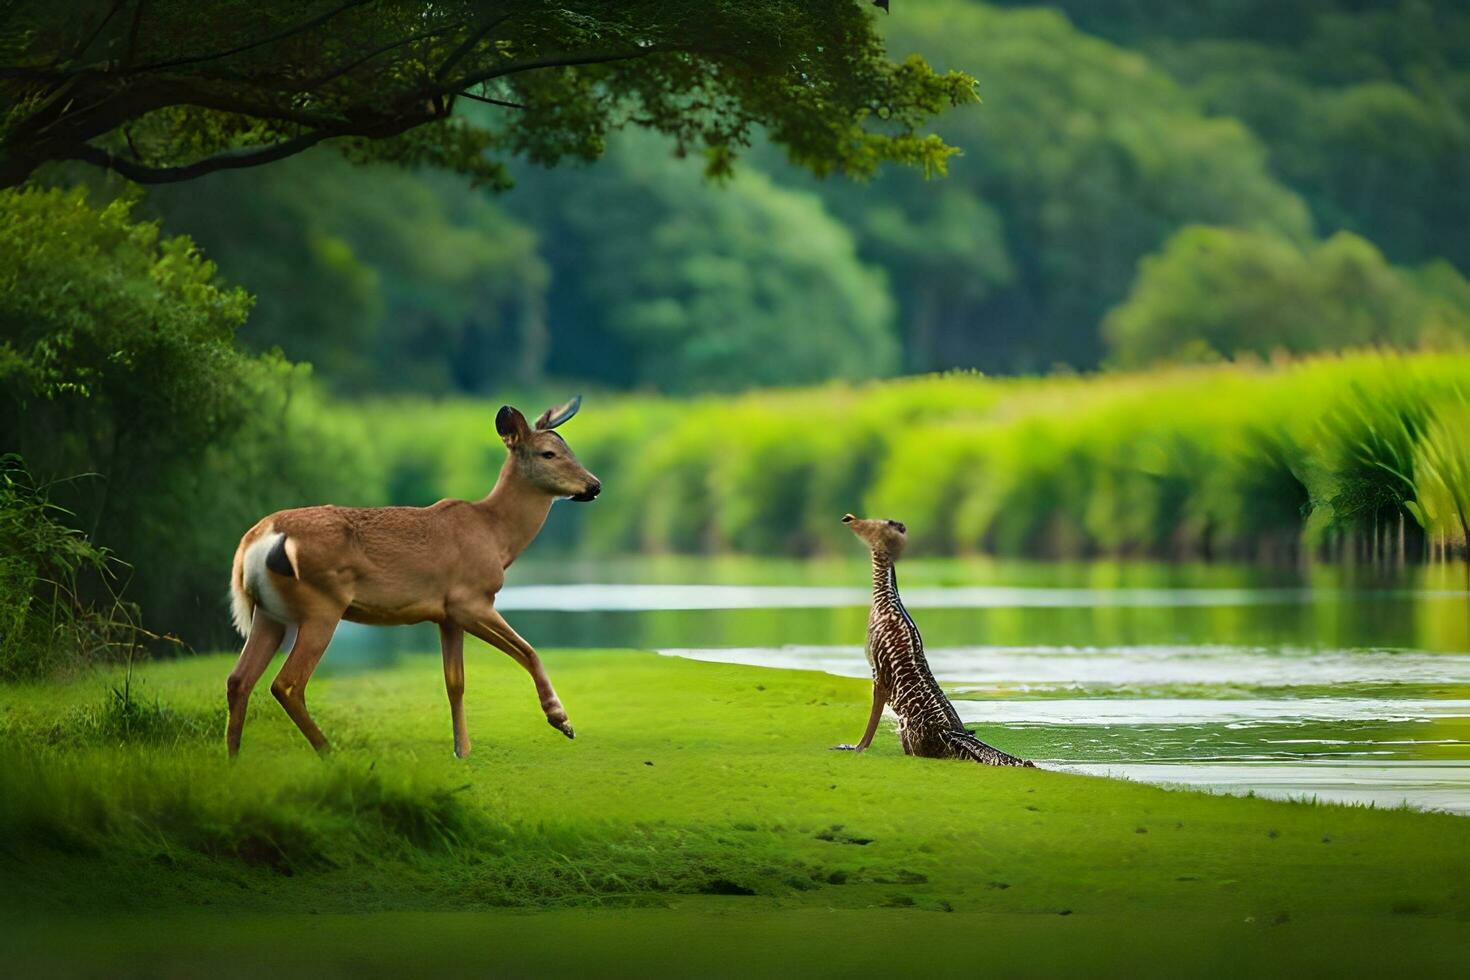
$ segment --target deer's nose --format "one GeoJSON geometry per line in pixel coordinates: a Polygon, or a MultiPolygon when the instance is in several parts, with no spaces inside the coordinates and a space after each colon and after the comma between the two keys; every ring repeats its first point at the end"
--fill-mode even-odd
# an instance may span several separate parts
{"type": "Polygon", "coordinates": [[[602,487],[600,481],[593,480],[586,489],[585,493],[588,499],[592,499],[596,497],[600,494],[602,487]]]}

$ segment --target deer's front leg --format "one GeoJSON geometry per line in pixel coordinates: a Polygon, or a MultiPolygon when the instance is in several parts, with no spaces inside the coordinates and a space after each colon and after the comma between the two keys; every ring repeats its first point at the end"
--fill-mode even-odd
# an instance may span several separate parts
{"type": "Polygon", "coordinates": [[[518,634],[489,602],[459,609],[453,615],[454,622],[466,631],[505,652],[523,666],[532,677],[546,720],[570,739],[575,737],[574,730],[539,657],[533,647],[518,634]]]}
{"type": "Polygon", "coordinates": [[[450,623],[441,623],[439,627],[446,689],[451,709],[454,741],[454,752],[457,757],[464,758],[470,754],[471,748],[463,708],[464,676],[463,650],[464,630],[450,623]]]}

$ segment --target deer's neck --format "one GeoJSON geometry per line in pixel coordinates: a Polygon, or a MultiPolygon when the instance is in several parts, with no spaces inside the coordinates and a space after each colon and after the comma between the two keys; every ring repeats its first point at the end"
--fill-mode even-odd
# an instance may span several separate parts
{"type": "Polygon", "coordinates": [[[477,505],[489,519],[503,568],[508,566],[529,546],[543,526],[555,498],[525,481],[515,472],[512,460],[508,458],[503,466],[493,490],[477,505]]]}

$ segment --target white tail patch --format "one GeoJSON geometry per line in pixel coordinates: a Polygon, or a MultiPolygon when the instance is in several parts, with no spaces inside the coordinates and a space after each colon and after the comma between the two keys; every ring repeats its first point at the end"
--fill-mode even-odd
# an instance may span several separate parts
{"type": "MultiPolygon", "coordinates": [[[[241,635],[248,638],[255,611],[260,608],[273,619],[288,625],[294,624],[294,618],[271,581],[267,566],[267,557],[285,535],[279,532],[268,532],[257,538],[245,549],[242,561],[243,590],[232,587],[232,605],[235,627],[241,635]]],[[[285,547],[294,567],[293,543],[288,541],[285,547]]]]}

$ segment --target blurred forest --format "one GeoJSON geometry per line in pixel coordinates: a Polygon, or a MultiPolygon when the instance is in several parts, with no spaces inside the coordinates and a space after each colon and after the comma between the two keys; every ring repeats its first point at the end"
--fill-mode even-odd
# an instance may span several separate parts
{"type": "Polygon", "coordinates": [[[433,168],[356,165],[324,147],[275,164],[144,189],[63,163],[0,195],[0,583],[0,662],[59,647],[50,621],[25,611],[85,602],[78,576],[111,562],[146,622],[200,644],[222,641],[225,571],[238,536],[265,512],[309,502],[418,503],[487,491],[500,458],[489,420],[503,400],[533,411],[582,387],[601,394],[567,436],[611,488],[598,506],[553,520],[544,547],[810,554],[832,546],[829,516],[862,504],[911,521],[919,551],[1292,559],[1309,552],[1400,560],[1464,550],[1470,473],[1464,442],[1470,323],[1470,8],[1449,0],[1219,0],[1170,7],[1127,0],[1071,0],[1047,5],[907,0],[876,20],[896,61],[911,54],[976,77],[983,102],[944,111],[933,128],[958,150],[942,180],[892,167],[863,182],[814,175],[759,141],[732,171],[643,129],[616,133],[596,163],[513,164],[507,194],[433,168]],[[867,382],[956,369],[1022,378],[867,382]]]}
{"type": "Polygon", "coordinates": [[[959,68],[977,77],[983,104],[949,110],[935,129],[961,151],[942,181],[894,168],[867,182],[811,178],[771,148],[758,149],[725,184],[706,182],[701,159],[676,160],[658,136],[625,135],[596,164],[517,168],[515,190],[502,196],[467,192],[463,179],[379,167],[353,168],[331,152],[150,191],[143,206],[171,232],[191,235],[229,278],[258,298],[241,340],[310,364],[336,392],[476,393],[553,377],[680,394],[962,368],[1007,373],[1183,361],[1372,344],[1450,346],[1470,333],[1470,10],[1443,0],[1222,0],[1167,8],[1121,0],[994,6],[962,0],[924,0],[882,19],[893,57],[919,52],[938,68],[959,68]]]}

